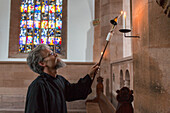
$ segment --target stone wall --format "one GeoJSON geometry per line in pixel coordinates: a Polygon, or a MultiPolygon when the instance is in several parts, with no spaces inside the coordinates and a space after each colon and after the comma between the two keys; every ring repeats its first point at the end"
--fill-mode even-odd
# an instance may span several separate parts
{"type": "Polygon", "coordinates": [[[115,108],[117,108],[117,101],[116,99],[117,93],[115,92],[125,86],[130,88],[130,90],[133,90],[133,58],[131,57],[126,57],[128,58],[124,58],[119,60],[115,60],[115,61],[111,63],[111,76],[110,78],[112,82],[111,83],[111,101],[115,108]],[[120,83],[121,82],[123,83],[120,83]]]}
{"type": "Polygon", "coordinates": [[[134,39],[133,42],[133,52],[134,64],[133,68],[134,72],[134,97],[135,97],[134,101],[135,113],[168,113],[170,112],[170,108],[168,107],[170,104],[170,88],[169,90],[170,82],[169,84],[170,79],[169,75],[170,71],[169,69],[170,65],[170,37],[169,39],[170,33],[170,18],[169,18],[163,13],[162,9],[156,2],[156,0],[133,0],[132,3],[132,13],[133,35],[139,34],[140,38],[141,39],[134,39]]]}
{"type": "MultiPolygon", "coordinates": [[[[27,89],[29,85],[37,76],[37,74],[31,71],[27,65],[26,62],[0,62],[0,113],[23,113],[25,104],[25,101],[27,89]]],[[[71,82],[76,82],[78,81],[80,77],[84,77],[88,72],[88,71],[90,68],[94,63],[70,63],[68,62],[66,67],[62,69],[58,70],[60,71],[57,73],[62,75],[71,82]]],[[[81,112],[81,113],[85,112],[85,100],[83,100],[79,101],[71,102],[67,103],[68,109],[69,112],[72,113],[76,112],[81,112]]],[[[94,90],[92,94],[89,95],[88,99],[94,98],[95,94],[95,85],[92,85],[93,89],[94,90]]]]}
{"type": "MultiPolygon", "coordinates": [[[[169,81],[170,81],[169,75],[170,71],[169,69],[170,65],[170,38],[169,40],[170,32],[170,19],[164,13],[162,9],[156,2],[156,0],[131,0],[130,5],[130,11],[132,22],[131,28],[132,32],[131,32],[133,36],[140,36],[140,38],[136,38],[132,39],[132,52],[133,62],[130,67],[133,68],[130,72],[131,83],[130,88],[134,90],[134,105],[135,113],[169,113],[170,111],[168,105],[170,105],[170,91],[169,87],[170,85],[169,81]]],[[[114,34],[110,42],[102,62],[100,75],[104,78],[105,93],[108,97],[108,90],[113,89],[115,90],[120,87],[120,76],[114,75],[118,77],[114,79],[117,82],[113,85],[112,75],[112,71],[115,71],[115,73],[120,74],[120,67],[127,68],[130,66],[122,63],[117,64],[110,68],[110,64],[118,60],[123,62],[124,56],[123,54],[124,50],[124,40],[122,34],[120,34],[118,30],[122,27],[122,19],[120,22],[116,29],[114,34]],[[106,87],[109,81],[109,87],[106,87]]],[[[109,30],[111,26],[109,20],[120,14],[120,12],[123,8],[124,0],[105,0],[99,1],[101,0],[95,0],[98,1],[97,7],[95,11],[97,13],[96,17],[100,19],[100,25],[96,26],[95,37],[95,46],[94,50],[96,50],[99,52],[94,53],[94,60],[97,61],[100,57],[99,51],[102,51],[106,43],[105,39],[109,30]]],[[[123,69],[122,68],[122,72],[125,73],[123,69]]]]}

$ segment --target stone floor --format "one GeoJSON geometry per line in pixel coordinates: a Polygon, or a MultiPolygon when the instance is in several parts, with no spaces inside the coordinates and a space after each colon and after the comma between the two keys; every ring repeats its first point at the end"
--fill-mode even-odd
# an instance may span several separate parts
{"type": "Polygon", "coordinates": [[[99,107],[99,104],[97,103],[87,102],[86,107],[88,109],[87,113],[101,113],[101,111],[99,107]]]}

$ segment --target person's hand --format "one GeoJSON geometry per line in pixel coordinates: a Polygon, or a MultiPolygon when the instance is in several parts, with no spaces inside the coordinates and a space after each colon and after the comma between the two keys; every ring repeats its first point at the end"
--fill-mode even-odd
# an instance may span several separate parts
{"type": "Polygon", "coordinates": [[[99,68],[99,63],[98,63],[91,67],[90,71],[89,69],[89,73],[88,73],[91,78],[93,78],[95,74],[96,74],[100,67],[99,68]]]}

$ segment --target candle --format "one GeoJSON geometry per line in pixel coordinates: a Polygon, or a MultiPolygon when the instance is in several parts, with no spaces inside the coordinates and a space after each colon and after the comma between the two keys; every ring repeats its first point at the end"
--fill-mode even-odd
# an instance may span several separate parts
{"type": "Polygon", "coordinates": [[[126,29],[126,12],[124,12],[124,29],[126,29]]]}

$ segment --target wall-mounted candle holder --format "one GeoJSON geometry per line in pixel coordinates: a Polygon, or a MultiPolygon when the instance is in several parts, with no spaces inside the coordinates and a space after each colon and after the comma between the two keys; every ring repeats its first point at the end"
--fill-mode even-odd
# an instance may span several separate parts
{"type": "Polygon", "coordinates": [[[123,33],[124,33],[124,37],[129,38],[140,38],[140,36],[126,36],[126,33],[128,33],[132,31],[129,29],[120,29],[119,31],[123,33]]]}

